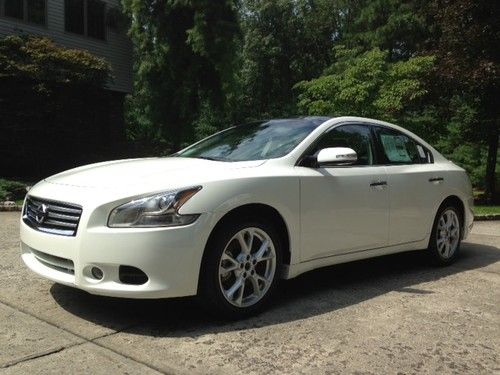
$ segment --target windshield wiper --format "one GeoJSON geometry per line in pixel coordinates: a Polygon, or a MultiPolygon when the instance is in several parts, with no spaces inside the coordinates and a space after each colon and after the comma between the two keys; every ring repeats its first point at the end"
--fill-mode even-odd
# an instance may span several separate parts
{"type": "Polygon", "coordinates": [[[220,161],[227,161],[227,159],[223,158],[212,157],[206,156],[193,156],[194,158],[205,159],[203,160],[220,161]]]}

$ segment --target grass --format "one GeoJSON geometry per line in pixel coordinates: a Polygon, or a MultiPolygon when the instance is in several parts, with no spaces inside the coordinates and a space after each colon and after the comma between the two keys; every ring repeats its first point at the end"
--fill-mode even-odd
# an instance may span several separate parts
{"type": "Polygon", "coordinates": [[[487,215],[500,214],[500,206],[492,206],[486,205],[482,205],[480,206],[474,206],[474,213],[477,215],[487,215]]]}

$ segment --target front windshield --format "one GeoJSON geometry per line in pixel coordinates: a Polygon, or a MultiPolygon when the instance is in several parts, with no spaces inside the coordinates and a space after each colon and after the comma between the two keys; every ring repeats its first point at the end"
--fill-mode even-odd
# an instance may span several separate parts
{"type": "Polygon", "coordinates": [[[174,155],[180,157],[201,158],[213,160],[230,161],[245,161],[267,159],[282,157],[290,152],[318,126],[326,120],[326,118],[318,118],[289,119],[285,120],[272,120],[264,122],[260,122],[237,126],[216,134],[174,155]]]}

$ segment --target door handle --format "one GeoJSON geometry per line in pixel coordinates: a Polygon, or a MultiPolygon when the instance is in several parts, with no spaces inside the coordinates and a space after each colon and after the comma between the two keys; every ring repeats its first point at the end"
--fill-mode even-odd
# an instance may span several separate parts
{"type": "Polygon", "coordinates": [[[370,185],[370,187],[385,186],[387,185],[387,181],[378,181],[376,182],[372,182],[370,185]]]}
{"type": "Polygon", "coordinates": [[[444,180],[444,178],[442,177],[432,177],[434,178],[430,178],[429,181],[430,182],[443,182],[444,180]]]}

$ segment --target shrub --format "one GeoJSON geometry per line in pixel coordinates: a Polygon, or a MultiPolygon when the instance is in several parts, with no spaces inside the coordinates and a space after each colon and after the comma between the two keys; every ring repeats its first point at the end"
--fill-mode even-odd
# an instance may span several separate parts
{"type": "Polygon", "coordinates": [[[0,179],[0,201],[13,200],[18,200],[23,199],[26,194],[26,186],[24,183],[2,179],[0,179]]]}

